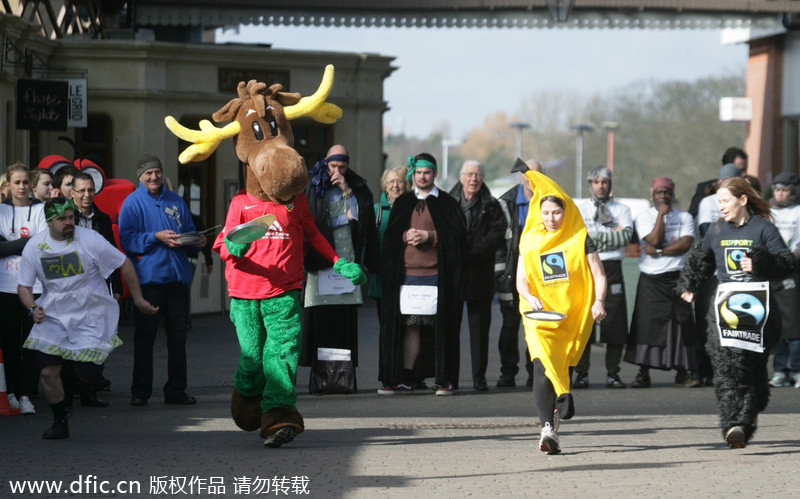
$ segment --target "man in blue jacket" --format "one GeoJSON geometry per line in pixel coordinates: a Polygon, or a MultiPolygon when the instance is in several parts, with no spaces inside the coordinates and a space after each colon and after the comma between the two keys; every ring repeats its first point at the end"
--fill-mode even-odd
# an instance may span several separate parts
{"type": "Polygon", "coordinates": [[[168,360],[168,379],[163,389],[165,404],[195,405],[197,399],[186,394],[187,379],[186,342],[191,276],[190,256],[194,257],[206,243],[205,236],[193,247],[183,246],[180,234],[196,230],[190,212],[181,197],[163,187],[163,169],[159,157],[146,153],[138,160],[137,173],[140,183],[139,188],[127,197],[122,206],[119,218],[120,244],[134,264],[146,300],[160,309],[157,315],[146,315],[134,310],[135,333],[134,340],[134,364],[130,405],[145,406],[152,393],[153,373],[153,347],[159,323],[163,315],[167,338],[168,360]]]}

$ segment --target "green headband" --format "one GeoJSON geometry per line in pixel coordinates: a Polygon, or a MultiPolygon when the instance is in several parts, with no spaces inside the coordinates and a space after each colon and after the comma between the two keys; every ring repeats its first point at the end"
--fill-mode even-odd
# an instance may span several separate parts
{"type": "Polygon", "coordinates": [[[62,203],[51,203],[46,207],[45,212],[46,221],[50,221],[57,217],[62,217],[67,210],[77,211],[77,208],[72,199],[69,199],[62,203]]]}
{"type": "Polygon", "coordinates": [[[409,156],[407,163],[409,170],[405,179],[410,182],[412,180],[414,171],[420,167],[429,168],[435,171],[437,170],[437,165],[425,159],[415,159],[414,156],[409,156]]]}

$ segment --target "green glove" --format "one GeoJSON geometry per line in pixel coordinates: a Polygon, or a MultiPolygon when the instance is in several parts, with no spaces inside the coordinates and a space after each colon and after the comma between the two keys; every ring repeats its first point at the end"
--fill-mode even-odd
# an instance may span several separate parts
{"type": "Polygon", "coordinates": [[[229,253],[237,258],[241,258],[249,249],[251,243],[237,243],[230,241],[226,236],[224,239],[225,245],[229,253]]]}
{"type": "Polygon", "coordinates": [[[367,282],[367,276],[359,265],[355,263],[347,262],[344,258],[340,258],[333,266],[333,270],[337,273],[347,278],[355,285],[361,285],[367,282]]]}

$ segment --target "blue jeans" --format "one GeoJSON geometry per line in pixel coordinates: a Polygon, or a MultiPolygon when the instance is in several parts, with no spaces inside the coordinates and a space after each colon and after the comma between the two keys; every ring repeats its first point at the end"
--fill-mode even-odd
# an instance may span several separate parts
{"type": "Polygon", "coordinates": [[[800,339],[782,339],[772,348],[774,372],[800,373],[800,339]]]}

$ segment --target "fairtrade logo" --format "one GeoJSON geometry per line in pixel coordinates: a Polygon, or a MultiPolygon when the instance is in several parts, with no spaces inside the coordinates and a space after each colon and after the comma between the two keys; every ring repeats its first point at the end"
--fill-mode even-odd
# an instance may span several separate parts
{"type": "Polygon", "coordinates": [[[560,254],[550,254],[545,256],[543,260],[542,267],[545,273],[552,275],[558,273],[563,272],[565,265],[564,261],[560,254]]]}
{"type": "Polygon", "coordinates": [[[720,315],[731,329],[752,329],[759,325],[766,315],[766,309],[762,301],[752,294],[744,293],[738,293],[732,295],[720,305],[720,315]]]}
{"type": "Polygon", "coordinates": [[[544,254],[540,255],[540,262],[542,270],[542,276],[544,281],[550,281],[564,279],[568,279],[568,274],[563,252],[558,252],[554,253],[544,254]]]}
{"type": "Polygon", "coordinates": [[[732,249],[730,250],[726,250],[726,264],[729,271],[741,271],[741,261],[746,255],[745,251],[741,249],[732,249]]]}

